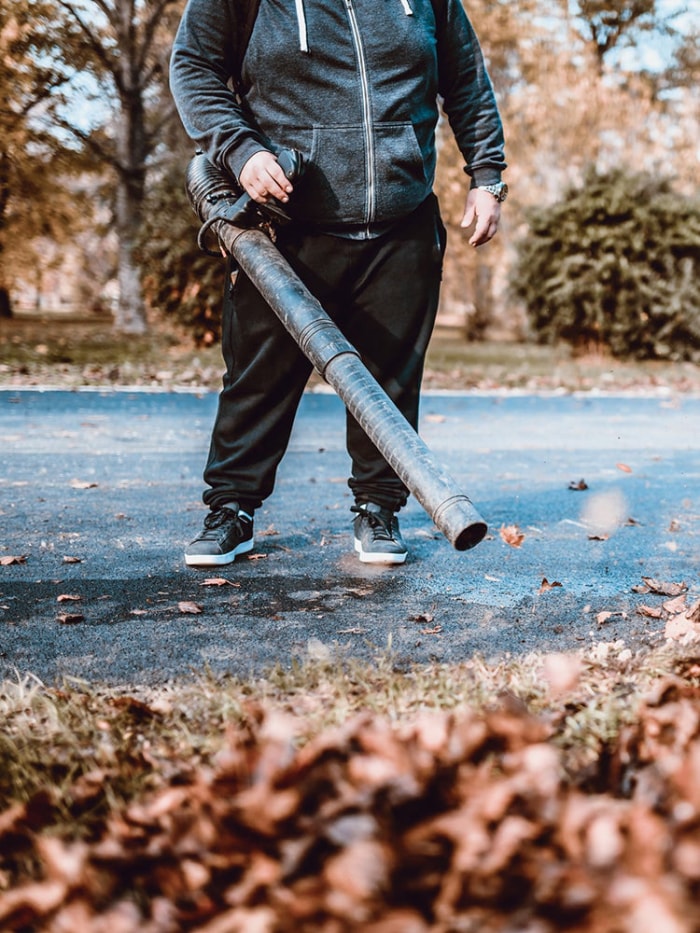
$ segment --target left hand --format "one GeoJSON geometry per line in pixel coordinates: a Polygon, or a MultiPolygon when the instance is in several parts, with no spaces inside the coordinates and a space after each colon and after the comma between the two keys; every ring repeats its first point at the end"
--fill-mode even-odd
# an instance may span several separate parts
{"type": "Polygon", "coordinates": [[[494,196],[487,191],[477,188],[471,188],[468,193],[466,201],[465,210],[460,226],[465,229],[475,225],[468,242],[471,246],[477,247],[487,243],[497,232],[501,214],[501,204],[494,196]]]}

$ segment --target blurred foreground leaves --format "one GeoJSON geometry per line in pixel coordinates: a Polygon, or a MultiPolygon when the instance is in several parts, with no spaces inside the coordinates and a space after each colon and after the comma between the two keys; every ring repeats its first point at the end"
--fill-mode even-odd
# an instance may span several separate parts
{"type": "MultiPolygon", "coordinates": [[[[144,734],[167,719],[169,707],[131,697],[111,699],[99,724],[103,756],[58,791],[48,785],[0,812],[0,924],[4,930],[147,931],[364,931],[368,933],[421,933],[425,931],[561,931],[689,933],[700,925],[700,662],[692,650],[651,682],[635,710],[591,753],[584,750],[594,731],[573,740],[594,700],[590,662],[559,655],[545,659],[539,684],[548,684],[557,703],[535,711],[510,692],[478,709],[420,710],[404,720],[365,711],[303,740],[308,725],[302,715],[249,698],[210,758],[159,750],[144,734]],[[99,802],[115,790],[121,773],[152,764],[152,786],[97,818],[99,802]],[[58,817],[78,819],[93,811],[90,832],[56,832],[58,817]],[[135,740],[128,755],[109,750],[119,733],[135,740]]],[[[601,645],[598,685],[621,696],[634,693],[634,676],[623,666],[607,681],[601,645]]]]}

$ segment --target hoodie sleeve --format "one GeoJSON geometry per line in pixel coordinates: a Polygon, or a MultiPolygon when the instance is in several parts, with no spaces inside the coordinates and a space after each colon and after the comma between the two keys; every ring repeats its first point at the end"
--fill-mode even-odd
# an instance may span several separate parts
{"type": "Polygon", "coordinates": [[[465,161],[465,171],[471,176],[473,185],[492,184],[498,182],[505,167],[503,128],[492,84],[488,74],[479,42],[460,0],[433,0],[436,12],[439,72],[439,92],[443,102],[443,108],[465,161]]]}
{"type": "Polygon", "coordinates": [[[232,88],[233,77],[238,71],[235,59],[235,42],[238,26],[230,0],[188,0],[174,41],[170,64],[170,88],[181,120],[188,135],[214,165],[238,178],[242,167],[255,152],[272,148],[271,143],[254,126],[232,88]]]}

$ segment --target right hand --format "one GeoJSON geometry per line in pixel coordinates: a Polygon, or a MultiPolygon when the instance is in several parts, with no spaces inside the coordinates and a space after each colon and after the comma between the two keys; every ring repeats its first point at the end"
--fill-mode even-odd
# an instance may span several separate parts
{"type": "Polygon", "coordinates": [[[292,185],[285,175],[276,157],[270,151],[262,150],[254,154],[244,165],[239,176],[239,183],[254,201],[263,204],[268,203],[273,198],[283,203],[287,203],[292,190],[292,185]]]}

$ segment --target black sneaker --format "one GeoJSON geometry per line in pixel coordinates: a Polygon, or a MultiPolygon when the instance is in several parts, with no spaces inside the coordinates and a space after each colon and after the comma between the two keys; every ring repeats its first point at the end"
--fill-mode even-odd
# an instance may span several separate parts
{"type": "Polygon", "coordinates": [[[190,566],[213,566],[229,564],[234,561],[237,555],[247,553],[254,548],[253,529],[253,519],[246,513],[237,508],[226,506],[209,512],[205,519],[202,532],[185,550],[185,563],[190,566]]]}
{"type": "Polygon", "coordinates": [[[407,549],[400,533],[398,520],[393,512],[371,503],[352,506],[351,511],[358,513],[353,523],[354,529],[354,546],[361,562],[370,563],[401,564],[405,562],[407,555],[407,549]]]}

